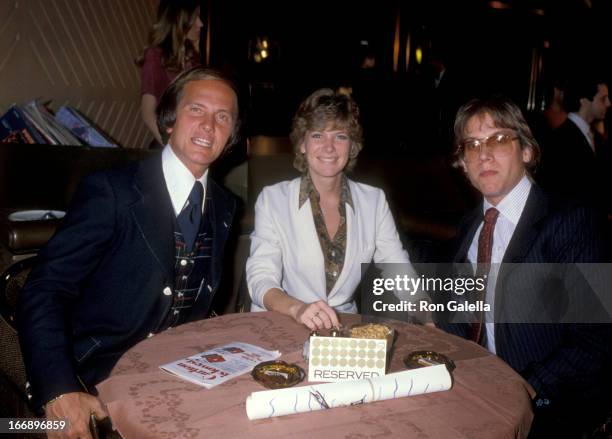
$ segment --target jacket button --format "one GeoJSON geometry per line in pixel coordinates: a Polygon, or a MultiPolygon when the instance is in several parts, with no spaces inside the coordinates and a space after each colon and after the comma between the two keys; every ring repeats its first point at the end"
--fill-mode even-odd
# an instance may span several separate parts
{"type": "Polygon", "coordinates": [[[173,293],[172,292],[171,288],[167,286],[163,290],[163,294],[167,296],[169,296],[173,293]]]}

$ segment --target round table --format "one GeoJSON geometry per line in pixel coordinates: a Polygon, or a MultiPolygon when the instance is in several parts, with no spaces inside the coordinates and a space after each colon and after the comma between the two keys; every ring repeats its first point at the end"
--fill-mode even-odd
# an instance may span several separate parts
{"type": "MultiPolygon", "coordinates": [[[[403,359],[411,351],[432,350],[445,354],[454,361],[453,386],[449,391],[395,399],[351,407],[346,407],[252,421],[246,417],[245,400],[254,391],[266,390],[247,373],[211,389],[206,389],[160,370],[158,366],[231,342],[245,342],[282,353],[281,360],[297,363],[307,371],[307,364],[302,357],[303,345],[310,331],[286,316],[271,312],[226,315],[183,325],[153,336],[136,345],[123,355],[108,379],[97,386],[101,400],[106,403],[115,427],[125,438],[277,438],[282,437],[355,438],[378,437],[459,438],[504,438],[527,437],[533,416],[530,399],[533,393],[531,387],[504,362],[473,342],[461,339],[432,327],[415,325],[393,320],[384,321],[398,333],[393,348],[389,372],[404,370],[403,359]]],[[[342,314],[342,324],[352,324],[371,319],[365,316],[342,314]]]]}

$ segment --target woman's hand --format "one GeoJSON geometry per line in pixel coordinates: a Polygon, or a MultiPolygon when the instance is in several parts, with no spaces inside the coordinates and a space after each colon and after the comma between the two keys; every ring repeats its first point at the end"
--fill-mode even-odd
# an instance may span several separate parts
{"type": "Polygon", "coordinates": [[[307,304],[289,295],[285,292],[277,288],[272,288],[266,292],[263,298],[264,307],[268,310],[275,311],[291,316],[295,321],[306,326],[312,330],[335,327],[339,327],[340,323],[335,311],[323,300],[307,304]]]}
{"type": "Polygon", "coordinates": [[[299,306],[295,307],[291,315],[297,322],[306,325],[311,330],[324,329],[322,328],[329,329],[340,326],[340,322],[334,309],[329,306],[325,301],[321,300],[308,304],[302,304],[299,306]]]}

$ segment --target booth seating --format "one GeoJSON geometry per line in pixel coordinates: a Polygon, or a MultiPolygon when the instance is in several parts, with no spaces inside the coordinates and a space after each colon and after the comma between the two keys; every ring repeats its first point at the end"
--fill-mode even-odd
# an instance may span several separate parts
{"type": "MultiPolygon", "coordinates": [[[[366,147],[359,156],[354,170],[347,175],[354,180],[381,188],[385,191],[386,196],[398,228],[407,246],[412,247],[415,243],[444,241],[454,236],[457,224],[462,215],[479,201],[477,195],[463,175],[451,167],[449,161],[440,156],[426,157],[393,156],[388,154],[381,157],[366,147]]],[[[245,231],[251,231],[253,226],[253,209],[257,198],[263,187],[300,176],[298,171],[292,167],[294,155],[288,138],[254,137],[251,141],[248,162],[247,202],[244,216],[241,222],[245,231]]],[[[414,258],[419,259],[420,251],[414,246],[414,258]]]]}
{"type": "MultiPolygon", "coordinates": [[[[145,150],[33,145],[0,145],[0,272],[10,273],[12,297],[16,297],[30,267],[33,256],[51,237],[61,220],[55,219],[16,222],[8,220],[8,215],[15,211],[33,209],[65,211],[80,180],[88,173],[144,158],[152,152],[145,150]]],[[[456,221],[472,202],[463,177],[455,173],[439,158],[418,159],[389,157],[376,157],[364,149],[350,178],[383,188],[401,233],[406,238],[406,245],[414,261],[421,259],[420,243],[443,241],[453,235],[456,221]]],[[[292,166],[293,158],[292,148],[287,138],[255,137],[251,139],[248,160],[237,161],[229,167],[223,163],[218,164],[223,171],[212,175],[234,191],[242,201],[234,226],[237,232],[228,244],[224,266],[225,287],[229,294],[219,295],[220,302],[212,305],[217,314],[249,311],[250,302],[244,274],[244,269],[250,246],[249,236],[254,226],[254,205],[262,187],[300,176],[292,166]]],[[[1,406],[9,409],[8,416],[29,414],[23,395],[24,377],[19,368],[3,363],[0,384],[1,406]],[[8,377],[7,370],[17,373],[8,377]]],[[[10,321],[11,308],[5,299],[0,330],[0,349],[6,361],[21,364],[14,321],[10,321]]]]}
{"type": "Polygon", "coordinates": [[[26,375],[18,339],[16,325],[16,307],[19,293],[32,266],[33,257],[29,257],[12,264],[2,275],[0,279],[0,417],[15,417],[24,418],[33,417],[34,413],[28,405],[28,398],[26,390],[26,375]]]}
{"type": "MultiPolygon", "coordinates": [[[[33,255],[52,236],[60,220],[54,219],[18,222],[7,221],[11,212],[28,209],[46,209],[65,210],[80,180],[86,175],[94,171],[119,165],[145,157],[152,152],[148,150],[37,145],[7,145],[0,146],[0,272],[18,260],[33,255]]],[[[453,237],[455,225],[459,218],[474,202],[468,184],[460,174],[455,172],[440,158],[378,157],[366,148],[359,157],[356,168],[349,176],[355,180],[380,187],[384,190],[400,231],[414,259],[420,259],[421,250],[414,244],[441,241],[453,237]]],[[[292,167],[293,153],[288,138],[256,136],[250,140],[248,161],[237,157],[245,157],[237,146],[239,154],[233,154],[234,159],[219,164],[222,171],[214,176],[237,194],[242,201],[235,227],[240,232],[226,252],[230,258],[226,265],[231,286],[231,297],[217,309],[221,313],[234,311],[249,246],[249,237],[254,225],[254,205],[262,187],[296,177],[300,174],[292,167]]]]}
{"type": "MultiPolygon", "coordinates": [[[[365,148],[359,156],[356,168],[348,176],[358,181],[382,188],[385,192],[399,231],[412,260],[416,262],[426,261],[433,245],[451,238],[455,233],[455,228],[461,216],[477,202],[477,197],[465,178],[441,157],[422,157],[412,158],[388,156],[379,157],[365,148]]],[[[299,172],[292,166],[294,155],[288,138],[256,136],[250,142],[248,165],[247,197],[244,212],[240,220],[241,244],[247,252],[235,255],[234,267],[244,267],[248,251],[249,235],[254,226],[254,206],[259,194],[264,187],[281,181],[299,177],[299,172]]],[[[250,303],[244,277],[234,272],[234,287],[237,281],[237,311],[249,310],[250,303]]]]}
{"type": "Polygon", "coordinates": [[[52,235],[60,221],[54,219],[35,221],[8,221],[8,215],[13,212],[32,209],[64,211],[83,176],[95,171],[123,164],[133,160],[144,158],[151,151],[144,150],[116,148],[98,148],[79,146],[31,145],[27,144],[2,144],[0,150],[0,272],[15,261],[34,254],[52,235]]]}

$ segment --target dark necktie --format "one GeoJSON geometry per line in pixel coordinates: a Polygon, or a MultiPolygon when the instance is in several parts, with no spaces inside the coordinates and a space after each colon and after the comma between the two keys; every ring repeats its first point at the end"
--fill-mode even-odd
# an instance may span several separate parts
{"type": "MultiPolygon", "coordinates": [[[[489,273],[492,253],[493,239],[493,234],[496,222],[499,212],[496,208],[489,208],[485,213],[484,218],[484,222],[478,238],[478,246],[477,263],[476,276],[481,277],[489,273]]],[[[480,344],[482,338],[483,318],[483,312],[478,312],[478,316],[477,321],[472,324],[472,340],[480,344]]],[[[478,300],[484,300],[486,293],[486,281],[485,288],[478,300]]]]}
{"type": "Polygon", "coordinates": [[[202,214],[203,188],[201,181],[196,181],[189,195],[187,206],[182,210],[177,218],[177,221],[184,238],[187,251],[190,251],[192,248],[199,230],[202,214]]]}

